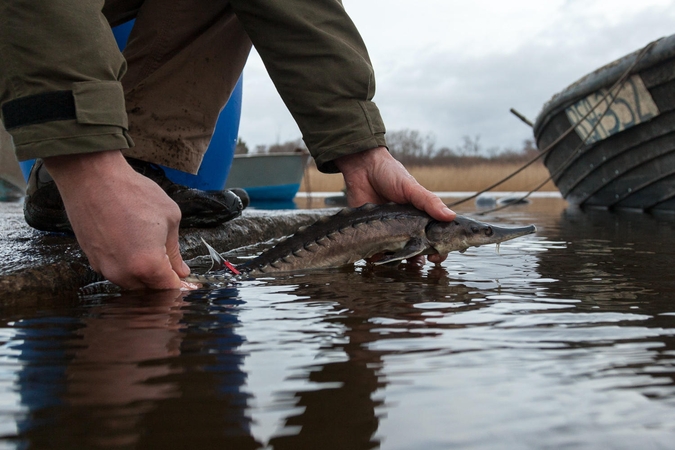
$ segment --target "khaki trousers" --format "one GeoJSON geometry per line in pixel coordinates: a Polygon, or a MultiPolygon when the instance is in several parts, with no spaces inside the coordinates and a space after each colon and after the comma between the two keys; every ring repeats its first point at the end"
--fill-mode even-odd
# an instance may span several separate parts
{"type": "Polygon", "coordinates": [[[18,159],[25,159],[117,149],[130,156],[196,174],[207,147],[220,111],[229,98],[241,74],[253,41],[282,97],[300,127],[306,143],[323,171],[335,171],[332,159],[385,144],[382,119],[372,99],[375,87],[371,64],[361,38],[338,0],[0,0],[0,99],[3,122],[13,138],[18,159]],[[123,55],[118,51],[110,28],[133,18],[137,19],[123,55]]]}

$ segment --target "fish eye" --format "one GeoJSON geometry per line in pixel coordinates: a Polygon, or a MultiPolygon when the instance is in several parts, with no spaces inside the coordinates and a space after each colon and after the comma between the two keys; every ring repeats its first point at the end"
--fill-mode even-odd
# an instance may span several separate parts
{"type": "Polygon", "coordinates": [[[476,234],[479,233],[480,230],[479,227],[475,226],[472,226],[471,229],[472,233],[476,234]]]}

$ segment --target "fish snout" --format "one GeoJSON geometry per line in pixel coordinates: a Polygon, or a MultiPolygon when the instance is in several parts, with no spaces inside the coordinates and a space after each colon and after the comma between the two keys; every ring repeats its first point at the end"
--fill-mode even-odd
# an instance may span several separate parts
{"type": "Polygon", "coordinates": [[[491,237],[492,241],[497,243],[507,241],[519,237],[534,233],[536,232],[536,228],[533,224],[528,226],[520,227],[494,227],[489,236],[491,237]]]}
{"type": "Polygon", "coordinates": [[[535,232],[536,228],[532,225],[521,227],[503,227],[477,221],[464,216],[458,216],[453,222],[441,222],[433,221],[428,224],[425,230],[427,239],[437,252],[445,255],[451,251],[463,251],[470,247],[503,242],[535,232]]]}

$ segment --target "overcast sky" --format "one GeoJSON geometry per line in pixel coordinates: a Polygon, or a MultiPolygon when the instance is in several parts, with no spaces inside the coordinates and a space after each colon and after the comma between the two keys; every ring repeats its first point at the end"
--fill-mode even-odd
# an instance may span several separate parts
{"type": "MultiPolygon", "coordinates": [[[[483,148],[520,149],[524,140],[532,137],[532,130],[509,113],[511,106],[534,121],[542,106],[553,95],[590,71],[642,47],[651,41],[675,33],[675,0],[482,0],[472,2],[449,0],[343,0],[343,4],[363,35],[375,70],[377,90],[374,100],[380,108],[388,130],[413,129],[435,137],[437,147],[458,147],[464,136],[479,136],[483,148]]],[[[239,134],[250,147],[281,143],[301,137],[300,132],[276,92],[257,54],[253,52],[245,69],[242,118],[239,134]]]]}

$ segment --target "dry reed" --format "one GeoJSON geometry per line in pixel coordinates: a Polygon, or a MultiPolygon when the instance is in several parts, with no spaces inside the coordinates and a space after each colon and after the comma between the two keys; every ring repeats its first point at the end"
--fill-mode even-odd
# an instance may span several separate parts
{"type": "MultiPolygon", "coordinates": [[[[409,172],[426,188],[434,192],[451,191],[474,192],[479,191],[515,172],[522,165],[522,163],[483,163],[471,165],[453,166],[426,166],[408,167],[409,172]]],[[[304,192],[339,192],[344,186],[341,174],[324,174],[319,172],[314,165],[309,164],[299,191],[304,192]]],[[[495,189],[495,191],[528,191],[537,186],[549,177],[549,173],[542,163],[536,163],[495,189]]],[[[555,185],[550,181],[539,190],[546,191],[557,191],[555,185]]]]}

